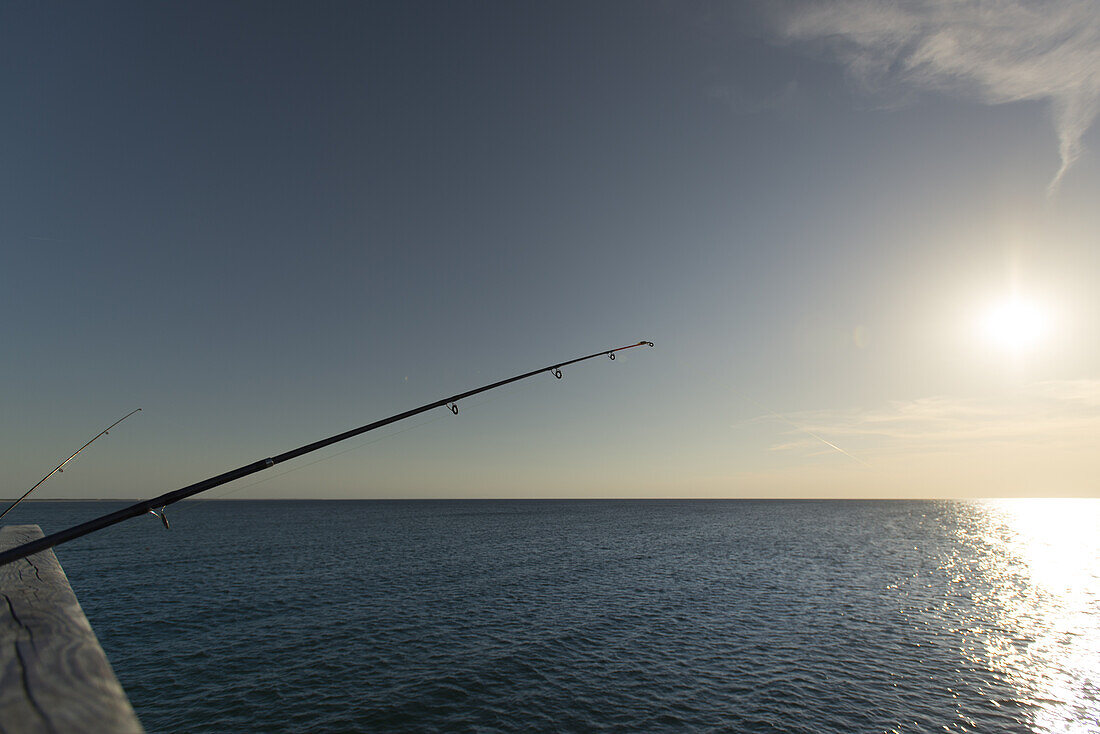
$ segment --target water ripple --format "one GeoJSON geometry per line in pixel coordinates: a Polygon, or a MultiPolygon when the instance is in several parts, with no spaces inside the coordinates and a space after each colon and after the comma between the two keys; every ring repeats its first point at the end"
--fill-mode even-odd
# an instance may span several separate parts
{"type": "MultiPolygon", "coordinates": [[[[271,502],[193,503],[175,514],[170,534],[139,520],[61,548],[58,554],[139,716],[150,731],[466,731],[1007,732],[1100,732],[1100,503],[1054,504],[918,502],[530,502],[271,502]]],[[[12,522],[38,522],[48,532],[110,508],[84,503],[29,503],[12,522]]]]}

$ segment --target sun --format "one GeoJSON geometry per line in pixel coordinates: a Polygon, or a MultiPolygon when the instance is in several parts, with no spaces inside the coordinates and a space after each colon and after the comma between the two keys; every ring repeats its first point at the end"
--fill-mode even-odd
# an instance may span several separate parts
{"type": "Polygon", "coordinates": [[[1048,326],[1048,317],[1046,311],[1036,302],[1015,296],[987,308],[981,322],[981,331],[987,342],[1001,348],[1016,353],[1024,352],[1036,346],[1046,334],[1048,326]]]}

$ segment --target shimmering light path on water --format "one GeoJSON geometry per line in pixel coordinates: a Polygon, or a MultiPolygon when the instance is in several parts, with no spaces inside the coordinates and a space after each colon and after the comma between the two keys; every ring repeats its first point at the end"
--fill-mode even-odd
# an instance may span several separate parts
{"type": "MultiPolygon", "coordinates": [[[[166,533],[155,518],[140,519],[60,548],[58,554],[137,712],[150,731],[700,730],[759,732],[885,731],[1100,732],[1100,501],[1026,500],[978,502],[623,501],[217,502],[183,505],[166,533]]],[[[104,505],[30,502],[11,522],[39,522],[47,532],[104,511],[104,505]]]]}

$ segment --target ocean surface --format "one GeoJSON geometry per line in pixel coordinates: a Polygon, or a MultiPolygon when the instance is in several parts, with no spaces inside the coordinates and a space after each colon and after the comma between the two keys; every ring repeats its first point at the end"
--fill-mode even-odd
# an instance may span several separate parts
{"type": "MultiPolygon", "coordinates": [[[[912,501],[626,501],[192,502],[169,508],[170,532],[150,515],[59,547],[58,556],[141,721],[151,732],[529,731],[928,732],[1100,732],[1100,500],[912,501]]],[[[31,502],[4,519],[15,524],[34,522],[51,532],[122,506],[118,503],[31,502]]]]}

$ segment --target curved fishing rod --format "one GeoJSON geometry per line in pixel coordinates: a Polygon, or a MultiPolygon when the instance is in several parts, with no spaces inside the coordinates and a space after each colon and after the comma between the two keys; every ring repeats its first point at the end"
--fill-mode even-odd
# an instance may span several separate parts
{"type": "Polygon", "coordinates": [[[230,471],[138,503],[73,527],[0,553],[0,566],[134,517],[150,513],[159,518],[167,529],[168,522],[163,509],[171,504],[216,487],[334,444],[439,407],[446,407],[458,415],[458,401],[549,371],[558,380],[562,377],[561,368],[607,354],[614,361],[616,352],[641,346],[653,346],[652,342],[642,340],[637,343],[592,354],[538,369],[445,398],[296,448],[273,457],[265,458],[230,471]]]}
{"type": "Polygon", "coordinates": [[[108,434],[109,430],[113,428],[120,423],[135,413],[141,411],[141,408],[137,408],[116,421],[91,439],[28,490],[0,514],[1,519],[39,486],[49,479],[55,473],[63,472],[63,467],[92,443],[102,436],[108,434]]]}

